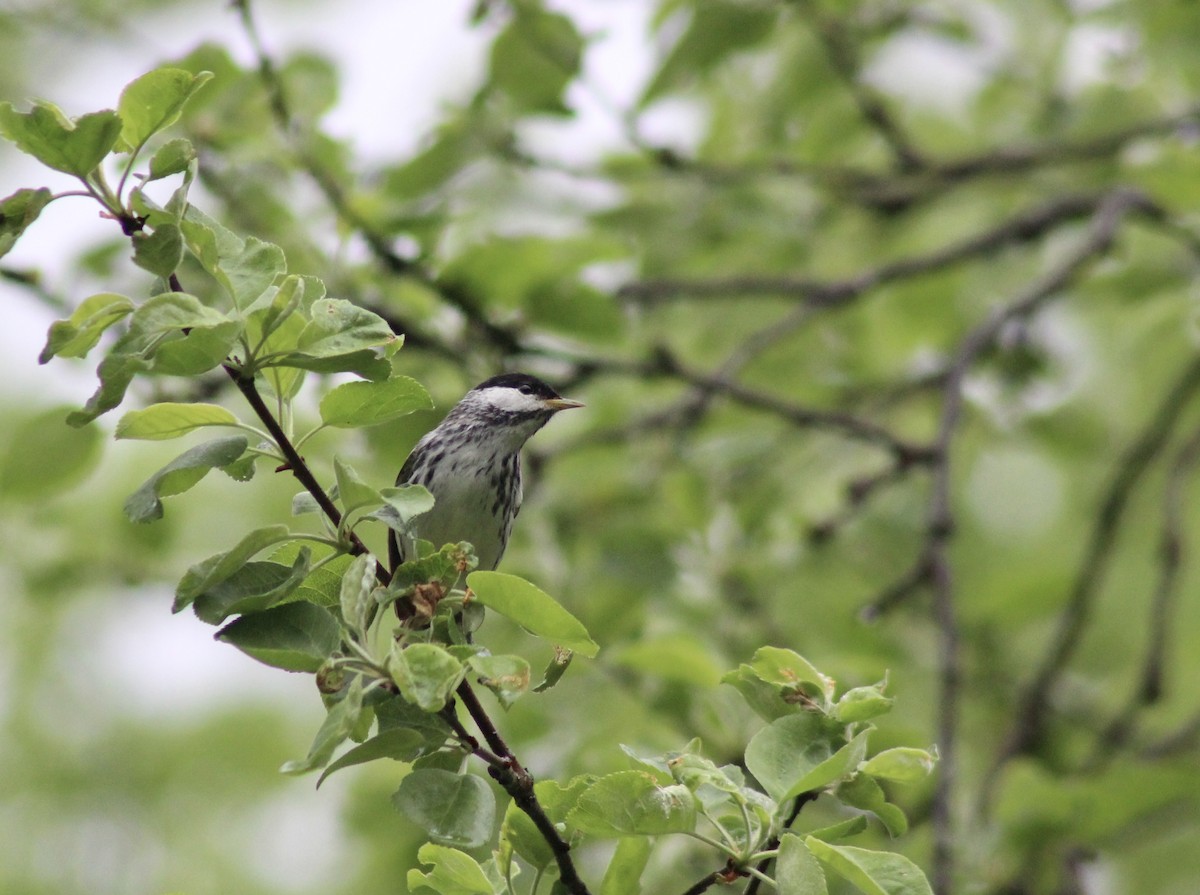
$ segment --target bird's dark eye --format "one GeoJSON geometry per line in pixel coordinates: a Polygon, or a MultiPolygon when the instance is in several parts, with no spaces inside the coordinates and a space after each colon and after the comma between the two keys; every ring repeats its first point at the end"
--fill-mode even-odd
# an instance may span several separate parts
{"type": "Polygon", "coordinates": [[[518,391],[526,395],[530,395],[533,393],[533,389],[531,385],[527,384],[523,384],[518,387],[518,391]]]}

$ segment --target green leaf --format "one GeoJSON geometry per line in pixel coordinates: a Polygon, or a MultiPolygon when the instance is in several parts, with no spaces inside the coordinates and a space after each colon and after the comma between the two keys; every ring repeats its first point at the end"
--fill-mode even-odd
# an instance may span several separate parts
{"type": "Polygon", "coordinates": [[[191,164],[197,157],[197,153],[191,141],[183,138],[176,138],[164,144],[155,152],[150,161],[147,182],[159,180],[187,170],[191,164]]]}
{"type": "Polygon", "coordinates": [[[124,152],[136,151],[154,134],[168,127],[178,119],[183,107],[196,90],[213,77],[212,73],[207,71],[196,74],[178,68],[160,68],[144,74],[126,86],[119,97],[118,110],[122,124],[118,149],[124,152]]]}
{"type": "Polygon", "coordinates": [[[317,781],[318,788],[329,775],[344,768],[383,758],[404,762],[410,762],[424,753],[424,738],[415,730],[403,728],[394,728],[380,733],[348,751],[327,767],[317,781]]]}
{"type": "Polygon", "coordinates": [[[909,859],[894,853],[874,851],[850,846],[836,846],[810,836],[804,839],[804,843],[812,854],[828,869],[833,871],[867,895],[932,895],[932,890],[922,871],[909,859]]]}
{"type": "Polygon", "coordinates": [[[340,629],[336,620],[327,610],[306,602],[292,602],[239,618],[223,628],[215,635],[216,639],[231,644],[262,663],[289,671],[316,672],[340,644],[340,629]]]}
{"type": "Polygon", "coordinates": [[[377,519],[400,534],[407,534],[409,524],[412,519],[430,510],[434,504],[434,497],[423,485],[409,485],[381,489],[379,493],[385,505],[369,514],[369,518],[377,519]]]}
{"type": "Polygon", "coordinates": [[[241,457],[249,444],[246,436],[236,435],[210,441],[192,448],[177,457],[150,477],[138,490],[128,498],[124,506],[125,515],[133,522],[146,522],[161,518],[163,511],[161,498],[182,493],[198,483],[211,469],[228,465],[241,457]]]}
{"type": "Polygon", "coordinates": [[[331,373],[348,372],[357,374],[368,380],[381,381],[388,379],[391,374],[391,363],[374,350],[363,349],[329,356],[319,356],[298,352],[290,352],[264,360],[262,365],[269,373],[276,368],[289,368],[320,373],[331,373]]]}
{"type": "Polygon", "coordinates": [[[691,7],[691,21],[648,85],[639,103],[642,108],[672,91],[691,85],[696,78],[710,71],[731,53],[759,43],[772,33],[778,18],[777,10],[770,4],[761,6],[728,0],[706,0],[691,7]]]}
{"type": "Polygon", "coordinates": [[[542,681],[533,688],[533,692],[540,693],[548,690],[558,683],[572,662],[574,654],[571,650],[556,646],[554,652],[545,669],[542,681]]]}
{"type": "Polygon", "coordinates": [[[846,804],[875,814],[893,837],[903,835],[908,830],[908,821],[903,811],[895,805],[887,801],[885,793],[877,781],[868,775],[860,773],[839,784],[833,795],[846,804]]]}
{"type": "Polygon", "coordinates": [[[102,453],[103,435],[96,429],[76,429],[65,425],[66,408],[54,407],[15,424],[9,420],[8,443],[0,456],[0,494],[10,498],[41,501],[78,483],[95,467],[102,453]]]}
{"type": "Polygon", "coordinates": [[[121,132],[121,120],[116,112],[109,110],[86,114],[70,121],[59,108],[50,103],[38,101],[28,113],[18,113],[11,103],[0,103],[0,134],[16,144],[20,150],[33,156],[50,168],[82,178],[94,171],[113,148],[121,132]]]}
{"type": "Polygon", "coordinates": [[[131,237],[134,251],[133,260],[136,265],[164,279],[168,278],[177,268],[182,261],[184,250],[183,238],[179,227],[173,223],[166,222],[156,225],[152,232],[136,232],[131,237]]]}
{"type": "Polygon", "coordinates": [[[352,511],[369,506],[376,506],[382,503],[383,499],[379,492],[367,485],[350,465],[335,457],[334,462],[335,475],[337,484],[337,496],[342,504],[344,512],[348,514],[352,511]]]}
{"type": "Polygon", "coordinates": [[[438,645],[417,643],[406,648],[394,647],[389,657],[388,670],[403,697],[427,712],[436,712],[442,709],[465,675],[465,669],[460,661],[438,645]]]}
{"type": "Polygon", "coordinates": [[[511,619],[532,634],[590,657],[596,656],[599,648],[579,621],[557,602],[534,585],[516,576],[490,571],[475,571],[468,576],[467,583],[479,603],[511,619]]]}
{"type": "Polygon", "coordinates": [[[246,308],[275,282],[276,278],[286,273],[286,261],[282,250],[277,246],[252,237],[244,240],[201,212],[193,205],[189,205],[179,225],[188,248],[202,265],[222,286],[238,308],[246,308]]]}
{"type": "Polygon", "coordinates": [[[139,373],[148,371],[153,364],[140,356],[115,352],[104,358],[98,366],[97,373],[101,383],[82,409],[70,413],[67,418],[68,424],[74,427],[81,427],[91,422],[104,413],[119,405],[134,377],[139,373]]]}
{"type": "Polygon", "coordinates": [[[467,663],[472,670],[480,676],[480,683],[492,691],[506,710],[529,688],[531,673],[530,663],[521,657],[512,655],[473,655],[467,659],[467,663]]]}
{"type": "Polygon", "coordinates": [[[409,869],[406,879],[406,886],[409,891],[416,892],[423,886],[441,895],[495,895],[496,891],[478,862],[464,852],[451,848],[428,843],[420,848],[416,856],[424,864],[430,864],[434,867],[428,874],[416,869],[409,869]]]}
{"type": "Polygon", "coordinates": [[[470,848],[482,846],[491,839],[496,807],[493,792],[486,782],[472,774],[459,774],[437,769],[417,769],[404,778],[392,798],[393,806],[423,829],[434,842],[470,848]]]}
{"type": "Polygon", "coordinates": [[[888,713],[892,708],[894,700],[885,696],[879,686],[853,688],[842,695],[834,708],[834,717],[846,724],[870,719],[888,713]]]}
{"type": "Polygon", "coordinates": [[[177,612],[189,605],[202,593],[206,592],[230,577],[257,553],[272,545],[288,539],[292,536],[285,525],[272,525],[253,530],[246,535],[230,550],[210,557],[191,566],[177,585],[175,599],[172,611],[177,612]]]}
{"type": "Polygon", "coordinates": [[[378,729],[381,734],[389,730],[401,728],[417,732],[423,739],[423,753],[434,753],[445,744],[451,733],[449,726],[443,718],[436,714],[427,712],[397,694],[383,701],[375,704],[375,711],[378,722],[378,729]]]}
{"type": "Polygon", "coordinates": [[[141,410],[130,411],[123,415],[116,427],[115,435],[117,439],[165,440],[179,437],[203,426],[226,426],[237,425],[238,421],[232,412],[218,405],[199,403],[179,403],[163,402],[141,410]]]}
{"type": "Polygon", "coordinates": [[[375,425],[421,410],[432,409],[433,403],[424,387],[410,377],[398,376],[379,382],[350,382],[337,387],[324,394],[319,406],[322,422],[327,426],[349,428],[375,425]]]}
{"type": "MultiPolygon", "coordinates": [[[[336,748],[350,736],[362,716],[362,677],[354,677],[344,697],[330,708],[314,739],[306,758],[300,761],[290,761],[281,766],[280,772],[291,775],[298,775],[324,767],[328,762],[336,748]]],[[[295,606],[303,606],[307,604],[291,604],[295,606]]],[[[283,609],[292,607],[279,607],[283,609]]]]}
{"type": "Polygon", "coordinates": [[[650,837],[624,837],[618,841],[616,848],[601,883],[598,895],[638,895],[641,891],[640,880],[649,859],[654,843],[650,837]]]}
{"type": "Polygon", "coordinates": [[[308,574],[311,550],[305,546],[299,553],[290,566],[276,562],[248,562],[226,579],[204,590],[193,601],[193,610],[197,617],[210,624],[219,624],[231,615],[259,612],[279,603],[297,590],[308,574]]]}
{"type": "Polygon", "coordinates": [[[823,787],[852,771],[865,756],[866,734],[861,734],[839,749],[834,745],[841,735],[836,726],[832,730],[821,714],[801,713],[781,717],[760,731],[750,740],[745,753],[746,766],[775,802],[782,802],[805,792],[823,787]]]}
{"type": "Polygon", "coordinates": [[[544,11],[532,6],[517,6],[515,15],[509,25],[493,42],[490,64],[491,82],[511,97],[517,107],[523,111],[561,113],[568,111],[561,98],[564,89],[578,73],[584,44],[571,19],[563,15],[544,11]]]}
{"type": "Polygon", "coordinates": [[[39,356],[39,363],[44,364],[55,356],[83,358],[97,343],[105,330],[134,311],[136,306],[127,296],[111,293],[101,293],[88,297],[78,306],[67,320],[54,322],[50,327],[46,344],[39,356]]]}
{"type": "Polygon", "coordinates": [[[376,585],[375,570],[375,558],[368,553],[362,553],[353,559],[343,576],[339,594],[339,603],[344,623],[352,630],[361,634],[365,632],[370,620],[371,611],[375,605],[371,594],[376,585]]]}
{"type": "Polygon", "coordinates": [[[641,771],[631,770],[608,775],[598,779],[585,790],[568,816],[569,823],[586,834],[607,838],[636,835],[654,835],[691,832],[695,826],[697,814],[695,796],[683,785],[660,786],[651,775],[641,771]]]}
{"type": "Polygon", "coordinates": [[[393,343],[397,338],[385,320],[376,314],[344,300],[326,298],[313,303],[310,309],[310,321],[301,333],[298,342],[298,349],[303,354],[319,358],[326,358],[393,343]]]}
{"type": "Polygon", "coordinates": [[[868,821],[865,815],[860,814],[843,821],[810,831],[808,835],[830,842],[856,835],[868,829],[868,821]]]}
{"type": "Polygon", "coordinates": [[[23,232],[35,221],[52,197],[51,191],[45,187],[37,189],[20,189],[0,202],[0,257],[4,256],[12,249],[23,232]]]}
{"type": "Polygon", "coordinates": [[[882,751],[863,763],[859,769],[863,772],[877,778],[887,779],[901,783],[914,783],[923,780],[932,773],[935,763],[935,757],[928,751],[910,747],[897,747],[882,751]]]}
{"type": "Polygon", "coordinates": [[[785,686],[792,686],[803,683],[813,683],[825,690],[829,685],[829,679],[823,675],[803,657],[791,650],[769,646],[757,649],[749,666],[764,681],[785,686]]]}
{"type": "Polygon", "coordinates": [[[825,876],[820,864],[805,844],[805,840],[795,834],[788,832],[781,837],[776,866],[775,878],[779,895],[827,895],[828,891],[825,876]]]}

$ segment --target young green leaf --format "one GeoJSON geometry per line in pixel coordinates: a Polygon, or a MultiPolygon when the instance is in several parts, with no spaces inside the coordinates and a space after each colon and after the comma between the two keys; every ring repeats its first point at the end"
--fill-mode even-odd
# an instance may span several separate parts
{"type": "Polygon", "coordinates": [[[131,236],[134,251],[133,260],[136,265],[164,279],[168,278],[176,269],[182,261],[184,250],[182,235],[178,226],[173,223],[161,223],[154,227],[152,232],[139,231],[131,236]]]}
{"type": "Polygon", "coordinates": [[[164,440],[179,437],[203,426],[234,426],[239,422],[232,412],[218,405],[199,403],[180,403],[162,402],[141,410],[130,411],[123,415],[116,426],[115,435],[117,439],[164,440]]]}
{"type": "Polygon", "coordinates": [[[106,110],[87,114],[69,120],[60,109],[51,103],[38,101],[28,113],[18,113],[11,103],[0,103],[0,134],[14,143],[22,151],[33,156],[50,168],[82,178],[94,171],[113,148],[121,132],[122,122],[116,111],[106,110]]]}
{"type": "Polygon", "coordinates": [[[859,814],[846,820],[810,831],[809,835],[827,842],[832,842],[855,835],[868,829],[868,821],[865,815],[859,814]]]}
{"type": "Polygon", "coordinates": [[[533,688],[533,692],[540,693],[548,690],[558,683],[570,665],[574,655],[573,651],[556,645],[553,654],[547,665],[541,682],[533,688]]]}
{"type": "Polygon", "coordinates": [[[521,657],[513,655],[474,655],[467,659],[467,663],[472,670],[480,676],[480,683],[493,691],[503,707],[507,709],[529,688],[531,672],[529,663],[521,657]]]}
{"type": "Polygon", "coordinates": [[[150,160],[148,182],[159,180],[187,170],[191,164],[197,157],[197,153],[191,141],[183,138],[176,138],[159,147],[150,160]]]}
{"type": "Polygon", "coordinates": [[[360,350],[389,344],[397,338],[385,320],[376,314],[344,300],[326,298],[313,303],[310,309],[311,320],[300,335],[298,345],[300,353],[319,358],[327,358],[360,350]]]}
{"type": "Polygon", "coordinates": [[[451,733],[449,726],[441,716],[425,711],[399,695],[393,695],[380,702],[375,703],[375,711],[378,722],[379,733],[401,728],[417,732],[422,737],[423,745],[422,753],[434,753],[445,745],[451,733]]]}
{"type": "Polygon", "coordinates": [[[375,350],[364,349],[328,356],[320,356],[299,352],[291,352],[269,358],[261,365],[268,369],[286,368],[321,373],[336,373],[345,372],[354,373],[370,381],[382,381],[388,379],[391,374],[391,365],[385,357],[381,357],[375,350]]]}
{"type": "Polygon", "coordinates": [[[39,356],[39,363],[44,364],[55,356],[83,358],[96,345],[105,330],[135,310],[135,305],[127,296],[111,293],[102,293],[93,295],[81,302],[68,319],[51,323],[46,344],[39,356]]]}
{"type": "Polygon", "coordinates": [[[554,599],[529,582],[514,575],[489,571],[475,571],[468,576],[467,583],[479,603],[509,618],[534,635],[578,652],[587,657],[594,657],[600,649],[591,639],[583,625],[554,599]]]}
{"type": "Polygon", "coordinates": [[[343,576],[340,589],[339,600],[342,618],[345,624],[360,636],[366,631],[370,618],[370,612],[374,604],[372,593],[376,583],[375,576],[375,559],[367,552],[354,557],[343,576]]]}
{"type": "Polygon", "coordinates": [[[846,804],[875,814],[892,837],[903,835],[908,830],[908,821],[902,810],[897,806],[887,801],[885,793],[877,781],[867,774],[859,773],[839,785],[834,793],[835,797],[846,804]]]}
{"type": "Polygon", "coordinates": [[[210,557],[191,566],[177,585],[175,599],[172,611],[178,612],[187,606],[202,593],[209,590],[230,577],[255,555],[270,546],[289,539],[291,534],[285,525],[272,525],[253,530],[246,535],[230,550],[210,557]]]}
{"type": "Polygon", "coordinates": [[[759,648],[751,659],[750,666],[761,679],[770,683],[786,686],[792,686],[802,683],[812,683],[823,689],[828,688],[830,681],[803,657],[791,650],[771,646],[759,648]]]}
{"type": "Polygon", "coordinates": [[[695,796],[683,785],[660,786],[649,774],[632,770],[607,775],[596,780],[582,794],[567,818],[568,823],[586,834],[607,838],[635,835],[656,835],[693,832],[697,816],[695,796]]]}
{"type": "Polygon", "coordinates": [[[749,742],[745,755],[746,767],[776,802],[781,802],[807,791],[820,788],[846,774],[855,767],[865,754],[866,744],[865,734],[842,746],[839,728],[832,728],[820,714],[806,712],[782,717],[758,732],[749,742]]]}
{"type": "Polygon", "coordinates": [[[231,644],[262,663],[289,671],[316,672],[340,644],[340,629],[338,623],[327,610],[306,602],[292,602],[239,618],[221,629],[214,637],[220,641],[231,644]]]}
{"type": "Polygon", "coordinates": [[[640,880],[649,859],[654,842],[650,837],[626,837],[619,840],[601,883],[598,895],[638,895],[641,891],[640,880]]]}
{"type": "Polygon", "coordinates": [[[100,385],[81,409],[71,412],[67,417],[67,424],[76,427],[81,427],[93,421],[101,415],[119,405],[134,377],[139,373],[146,372],[152,366],[151,362],[139,356],[119,353],[112,353],[101,361],[97,369],[100,385]]]}
{"type": "Polygon", "coordinates": [[[779,895],[827,895],[828,890],[825,875],[820,864],[805,844],[805,840],[788,831],[781,838],[776,864],[775,878],[779,895]]]}
{"type": "Polygon", "coordinates": [[[849,723],[866,720],[885,714],[891,710],[894,700],[884,695],[880,686],[852,688],[841,696],[834,708],[833,714],[840,722],[849,723]]]}
{"type": "Polygon", "coordinates": [[[391,800],[396,809],[422,828],[437,843],[472,848],[482,846],[490,839],[495,816],[495,797],[485,781],[471,774],[459,774],[437,769],[417,769],[404,778],[391,800]]]}
{"type": "Polygon", "coordinates": [[[886,779],[902,783],[914,783],[925,779],[933,770],[935,763],[934,756],[928,751],[910,747],[897,747],[882,751],[863,763],[860,768],[862,772],[877,778],[886,779]]]}
{"type": "Polygon", "coordinates": [[[206,71],[195,74],[178,68],[160,68],[144,74],[126,86],[119,97],[118,110],[122,124],[118,149],[123,152],[134,152],[140,149],[151,136],[173,124],[178,118],[188,99],[214,75],[206,71]]]}
{"type": "Polygon", "coordinates": [[[51,190],[44,188],[37,189],[20,189],[0,202],[0,257],[6,255],[13,247],[23,232],[35,221],[52,197],[51,190]]]}
{"type": "Polygon", "coordinates": [[[330,427],[349,428],[376,425],[417,411],[431,409],[433,405],[427,391],[416,381],[408,377],[397,376],[381,382],[350,382],[337,387],[324,394],[319,406],[322,422],[330,427]]]}
{"type": "Polygon", "coordinates": [[[406,648],[394,647],[388,659],[388,670],[394,682],[405,699],[427,712],[437,712],[443,707],[465,675],[465,669],[460,661],[438,645],[417,643],[406,648]]]}
{"type": "Polygon", "coordinates": [[[311,551],[304,546],[290,566],[276,562],[248,562],[226,579],[201,592],[193,601],[193,610],[197,617],[210,624],[219,624],[232,615],[260,612],[282,601],[296,591],[308,573],[311,551]]]}
{"type": "Polygon", "coordinates": [[[280,772],[291,775],[298,775],[324,767],[329,761],[335,749],[350,736],[362,716],[362,677],[354,677],[344,697],[332,706],[317,733],[305,759],[300,761],[290,761],[281,766],[280,772]]]}
{"type": "Polygon", "coordinates": [[[162,517],[163,512],[161,498],[181,493],[195,485],[213,468],[225,466],[241,457],[249,444],[246,436],[236,435],[210,441],[192,448],[177,457],[150,477],[138,490],[128,498],[124,506],[125,515],[133,522],[148,522],[162,517]]]}
{"type": "Polygon", "coordinates": [[[369,514],[369,518],[377,519],[399,533],[407,534],[410,520],[430,510],[434,504],[434,496],[423,486],[411,484],[381,489],[379,493],[384,502],[383,506],[369,514]]]}
{"type": "Polygon", "coordinates": [[[348,751],[326,767],[316,783],[318,789],[328,776],[337,771],[352,766],[383,758],[409,763],[424,753],[424,739],[416,730],[403,728],[395,728],[380,733],[348,751]]]}
{"type": "Polygon", "coordinates": [[[440,895],[495,895],[496,891],[481,866],[472,857],[456,849],[427,843],[418,850],[417,856],[422,863],[434,865],[428,874],[414,868],[407,871],[406,886],[409,891],[418,892],[424,887],[440,895]]]}
{"type": "Polygon", "coordinates": [[[383,502],[380,493],[366,484],[352,467],[335,456],[334,461],[335,474],[337,485],[337,495],[346,513],[369,506],[376,506],[383,502]]]}
{"type": "Polygon", "coordinates": [[[821,864],[852,884],[866,895],[932,895],[932,890],[922,871],[910,859],[894,853],[874,851],[850,846],[837,846],[809,836],[804,839],[805,845],[821,864]]]}

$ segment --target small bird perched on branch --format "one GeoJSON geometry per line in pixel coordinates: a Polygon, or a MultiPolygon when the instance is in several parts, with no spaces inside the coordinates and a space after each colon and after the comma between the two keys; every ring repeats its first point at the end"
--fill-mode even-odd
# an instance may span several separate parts
{"type": "Polygon", "coordinates": [[[433,509],[415,518],[408,537],[389,532],[389,558],[393,571],[407,557],[413,557],[415,539],[426,539],[438,547],[446,543],[466,541],[474,546],[480,570],[492,570],[497,566],[505,551],[514,520],[522,503],[520,451],[525,442],[561,410],[584,406],[580,402],[564,398],[543,381],[526,373],[511,373],[492,377],[471,389],[436,428],[420,439],[400,471],[396,485],[417,484],[426,487],[436,499],[433,509]]]}

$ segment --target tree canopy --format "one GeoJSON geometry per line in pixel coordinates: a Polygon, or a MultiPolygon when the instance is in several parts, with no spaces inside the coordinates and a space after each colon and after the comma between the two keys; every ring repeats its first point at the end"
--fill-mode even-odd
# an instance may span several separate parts
{"type": "MultiPolygon", "coordinates": [[[[374,84],[361,132],[378,130],[394,109],[439,97],[435,124],[383,158],[328,121],[346,102],[338,44],[301,21],[325,6],[179,5],[168,22],[162,5],[75,2],[0,10],[0,254],[0,287],[13,314],[61,321],[7,369],[0,468],[5,574],[0,879],[10,892],[490,892],[451,851],[455,842],[483,863],[496,827],[527,868],[514,890],[560,871],[552,841],[476,769],[413,764],[433,733],[376,709],[377,739],[362,741],[343,681],[328,715],[312,682],[252,662],[311,672],[373,622],[373,565],[345,555],[332,583],[313,581],[321,556],[299,547],[261,559],[293,527],[324,537],[319,503],[291,473],[310,465],[344,510],[355,493],[388,525],[419,509],[420,495],[386,492],[408,450],[471,385],[503,369],[531,370],[587,404],[530,443],[526,502],[499,576],[476,578],[489,656],[422,643],[369,668],[432,717],[463,679],[492,681],[487,712],[538,784],[546,818],[598,841],[577,853],[591,892],[697,892],[726,882],[718,855],[677,841],[693,793],[742,792],[743,773],[800,817],[770,853],[792,893],[817,891],[813,867],[828,870],[829,891],[923,892],[906,874],[920,866],[938,893],[1179,892],[1195,887],[1200,714],[1194,473],[1200,460],[1200,375],[1194,307],[1200,13],[1185,3],[840,3],[811,0],[664,0],[656,4],[480,0],[461,15],[478,44],[478,78],[448,97],[426,80],[374,84]],[[74,107],[54,60],[101,40],[151,73],[93,107],[74,107]],[[209,432],[245,419],[257,383],[289,440],[316,429],[295,454],[252,470],[259,431],[209,432]],[[139,37],[192,19],[213,35],[164,58],[139,37]],[[93,351],[107,360],[68,407],[54,373],[93,351]],[[248,377],[221,372],[242,337],[261,350],[248,377]],[[642,73],[626,96],[608,96],[612,65],[642,73]],[[81,177],[107,206],[108,221],[71,196],[81,177]],[[826,751],[803,767],[771,758],[814,742],[826,751]],[[446,803],[461,806],[440,843],[425,842],[446,803]],[[216,587],[243,571],[273,578],[242,590],[216,587]],[[118,164],[145,146],[144,184],[118,164]],[[281,646],[264,613],[305,634],[281,646]],[[616,34],[637,36],[639,57],[619,58],[616,34]],[[560,681],[516,699],[547,666],[560,681]],[[327,767],[329,783],[277,774],[327,767]],[[556,670],[554,642],[580,654],[556,670]],[[54,170],[27,167],[12,143],[54,170]],[[282,50],[284,23],[304,46],[282,50]]],[[[459,554],[443,552],[419,572],[454,580],[459,554]]],[[[357,545],[384,556],[382,523],[357,545]]]]}

